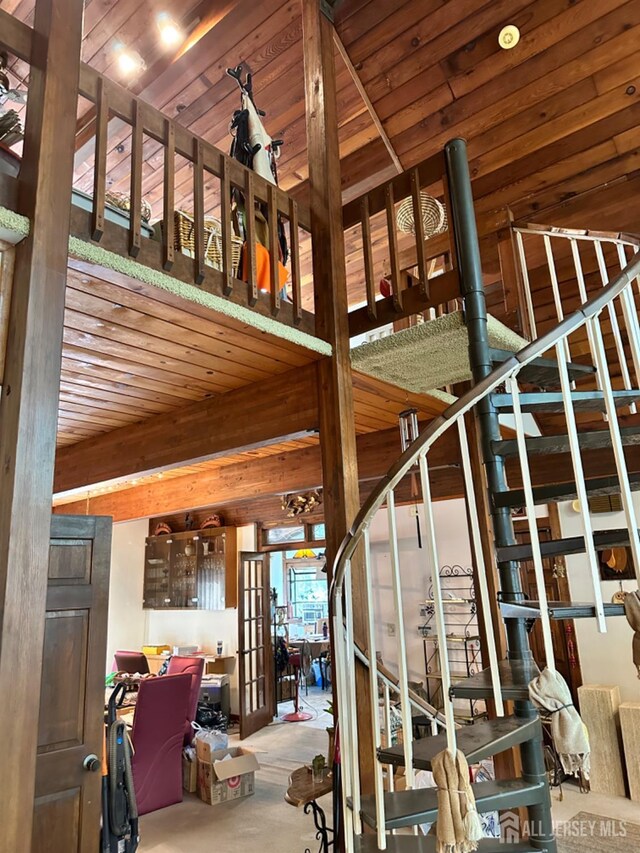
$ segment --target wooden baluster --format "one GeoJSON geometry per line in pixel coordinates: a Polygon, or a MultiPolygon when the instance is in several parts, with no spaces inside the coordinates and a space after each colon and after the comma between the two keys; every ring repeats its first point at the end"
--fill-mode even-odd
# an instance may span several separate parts
{"type": "Polygon", "coordinates": [[[194,184],[194,235],[195,251],[194,280],[196,284],[201,284],[204,280],[205,241],[204,230],[204,163],[203,144],[199,138],[194,138],[193,176],[194,184]]]}
{"type": "Polygon", "coordinates": [[[104,231],[105,195],[106,191],[106,169],[109,113],[108,94],[105,88],[105,79],[99,76],[96,106],[96,130],[93,199],[91,232],[93,241],[98,241],[102,238],[104,231]]]}
{"type": "Polygon", "coordinates": [[[141,216],[142,182],[143,134],[143,104],[136,99],[133,103],[133,116],[131,162],[131,171],[129,241],[129,253],[133,258],[138,256],[141,245],[141,216]]]}
{"type": "Polygon", "coordinates": [[[295,323],[299,323],[302,318],[301,289],[300,256],[298,222],[298,208],[297,203],[293,198],[289,198],[289,225],[290,247],[291,278],[292,284],[293,318],[295,323]]]}
{"type": "Polygon", "coordinates": [[[276,195],[276,187],[270,184],[268,190],[268,218],[269,240],[270,264],[271,298],[271,306],[272,314],[275,316],[279,313],[281,300],[279,286],[279,249],[278,226],[278,213],[276,195]]]}
{"type": "Polygon", "coordinates": [[[393,186],[390,182],[385,188],[388,239],[389,243],[391,279],[393,305],[396,311],[401,312],[403,309],[403,301],[402,297],[399,264],[399,258],[397,236],[397,228],[393,186]]]}
{"type": "Polygon", "coordinates": [[[417,255],[418,276],[420,281],[419,288],[421,295],[428,299],[429,297],[429,287],[428,268],[425,249],[425,238],[420,193],[421,193],[419,171],[417,167],[411,171],[410,179],[412,195],[417,255]]]}
{"type": "Polygon", "coordinates": [[[374,276],[374,270],[372,250],[369,199],[367,194],[362,198],[361,205],[361,221],[363,248],[366,291],[368,316],[374,321],[377,317],[376,294],[374,276]]]}
{"type": "Polygon", "coordinates": [[[247,168],[246,175],[245,198],[246,245],[245,247],[246,255],[247,280],[249,285],[249,305],[254,306],[258,299],[258,288],[256,274],[256,240],[255,217],[254,176],[253,172],[247,168]]]}
{"type": "Polygon", "coordinates": [[[165,123],[164,184],[163,226],[162,230],[163,236],[163,267],[166,271],[171,269],[174,262],[175,240],[175,126],[168,118],[165,123]]]}
{"type": "Polygon", "coordinates": [[[222,257],[224,281],[223,282],[223,295],[228,296],[233,292],[232,249],[231,190],[229,171],[229,163],[225,157],[222,164],[221,189],[221,217],[222,239],[222,257]]]}

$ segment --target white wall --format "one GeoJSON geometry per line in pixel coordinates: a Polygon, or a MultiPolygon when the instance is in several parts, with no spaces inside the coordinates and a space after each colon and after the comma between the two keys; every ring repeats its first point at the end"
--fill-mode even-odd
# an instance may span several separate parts
{"type": "MultiPolygon", "coordinates": [[[[115,524],[113,528],[108,634],[107,670],[111,669],[115,649],[139,649],[145,644],[198,645],[205,651],[214,652],[218,639],[224,642],[224,655],[236,657],[238,644],[237,610],[229,608],[223,611],[181,610],[143,610],[142,606],[145,551],[145,539],[148,534],[148,520],[115,524]]],[[[256,551],[256,527],[252,525],[237,529],[239,551],[256,551]]],[[[231,687],[231,708],[233,713],[238,713],[237,657],[229,668],[231,687]]]]}
{"type": "Polygon", "coordinates": [[[145,554],[145,538],[148,532],[148,520],[139,520],[130,522],[114,524],[112,542],[106,667],[107,671],[111,670],[114,653],[117,649],[139,650],[145,641],[145,612],[142,607],[143,589],[143,577],[145,554]]]}
{"type": "MultiPolygon", "coordinates": [[[[625,616],[607,618],[607,634],[599,634],[595,619],[580,619],[574,622],[584,684],[619,685],[622,701],[640,701],[640,685],[632,659],[632,633],[625,616]]],[[[567,572],[572,602],[592,602],[594,598],[591,578],[585,555],[581,554],[566,557],[567,572]]],[[[578,536],[583,534],[580,514],[574,511],[570,502],[559,503],[560,523],[563,537],[578,536]]],[[[591,519],[594,530],[626,528],[624,512],[592,514],[591,519]]],[[[619,581],[600,581],[604,602],[610,602],[613,595],[619,588],[619,581]]],[[[623,589],[630,591],[638,588],[637,581],[623,581],[623,589]]],[[[633,496],[637,517],[640,517],[640,495],[636,492],[633,496]]]]}
{"type": "MultiPolygon", "coordinates": [[[[416,519],[410,506],[397,507],[397,522],[403,594],[403,612],[410,680],[421,681],[425,679],[423,643],[417,627],[424,622],[420,614],[420,606],[427,597],[431,576],[425,549],[418,549],[416,519]]],[[[397,639],[393,632],[397,631],[392,583],[388,534],[387,512],[386,508],[378,512],[371,526],[372,566],[374,603],[377,631],[377,649],[388,667],[397,672],[397,639]]],[[[434,502],[439,567],[458,564],[467,567],[471,565],[471,548],[468,536],[464,499],[434,502]]],[[[425,536],[424,521],[420,517],[423,542],[425,536]]]]}

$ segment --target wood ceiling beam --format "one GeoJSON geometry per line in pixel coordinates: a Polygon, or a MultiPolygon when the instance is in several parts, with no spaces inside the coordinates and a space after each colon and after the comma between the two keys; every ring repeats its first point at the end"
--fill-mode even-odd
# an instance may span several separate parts
{"type": "Polygon", "coordinates": [[[384,145],[388,152],[394,166],[399,175],[403,172],[403,166],[369,96],[364,85],[359,76],[358,72],[350,58],[347,50],[334,25],[333,30],[333,41],[362,99],[384,145]]]}
{"type": "MultiPolygon", "coordinates": [[[[322,486],[322,468],[320,446],[302,449],[232,464],[198,474],[162,480],[57,506],[55,512],[64,514],[87,513],[113,516],[114,521],[123,521],[187,511],[203,507],[258,499],[263,497],[314,489],[322,486]]],[[[367,494],[378,479],[383,476],[400,454],[398,429],[391,429],[358,436],[357,445],[359,480],[362,494],[367,494]]],[[[435,480],[434,498],[460,497],[463,487],[461,474],[458,466],[458,451],[457,434],[450,430],[434,447],[430,461],[435,480]]]]}
{"type": "Polygon", "coordinates": [[[243,451],[306,435],[318,429],[317,366],[313,363],[269,379],[148,419],[60,449],[56,458],[54,492],[59,493],[127,477],[159,472],[172,467],[199,462],[225,455],[232,451],[243,451]]]}

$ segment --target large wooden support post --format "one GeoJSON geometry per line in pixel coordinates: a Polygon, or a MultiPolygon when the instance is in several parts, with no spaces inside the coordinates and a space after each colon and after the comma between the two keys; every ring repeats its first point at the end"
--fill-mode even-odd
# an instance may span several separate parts
{"type": "Polygon", "coordinates": [[[18,853],[30,852],[43,639],[53,475],[69,229],[69,221],[82,23],[83,0],[36,0],[25,141],[19,192],[20,211],[31,219],[30,235],[16,251],[4,380],[0,402],[0,729],[2,736],[0,775],[6,782],[0,802],[1,849],[18,853]]]}
{"type": "MultiPolygon", "coordinates": [[[[333,355],[319,365],[319,408],[327,550],[327,565],[331,566],[341,543],[359,508],[359,497],[352,380],[349,351],[348,310],[342,210],[333,35],[333,25],[321,9],[321,0],[302,0],[306,115],[311,205],[316,332],[333,345],[333,355]]],[[[371,789],[373,784],[373,756],[370,748],[372,724],[369,709],[369,689],[366,671],[358,664],[354,675],[359,702],[358,723],[361,745],[360,767],[363,792],[371,789]]],[[[362,561],[354,559],[352,565],[355,641],[364,649],[367,645],[367,613],[366,580],[362,561]]]]}

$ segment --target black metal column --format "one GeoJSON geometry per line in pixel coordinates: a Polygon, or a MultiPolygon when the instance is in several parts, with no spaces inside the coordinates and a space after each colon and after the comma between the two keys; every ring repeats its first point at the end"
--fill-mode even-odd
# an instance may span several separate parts
{"type": "MultiPolygon", "coordinates": [[[[466,142],[462,139],[453,139],[445,147],[445,153],[450,193],[455,243],[461,290],[464,300],[465,322],[468,330],[470,362],[474,381],[479,382],[492,372],[487,326],[487,314],[480,255],[467,155],[466,142]]],[[[499,419],[490,397],[486,397],[476,406],[482,449],[482,453],[490,496],[508,489],[504,460],[493,453],[491,442],[500,439],[499,419]]],[[[543,804],[529,808],[530,828],[530,840],[533,845],[552,853],[556,852],[556,843],[553,837],[550,796],[547,788],[547,796],[543,804]]],[[[524,620],[508,619],[506,625],[509,660],[533,660],[524,620]]],[[[528,780],[546,780],[542,741],[532,740],[521,746],[523,776],[528,780]]],[[[521,602],[523,595],[518,562],[498,562],[502,599],[507,602],[521,602]]],[[[505,508],[494,508],[491,500],[495,544],[499,547],[517,544],[509,510],[505,508]]],[[[516,715],[530,719],[537,713],[530,702],[516,702],[516,715]]]]}

